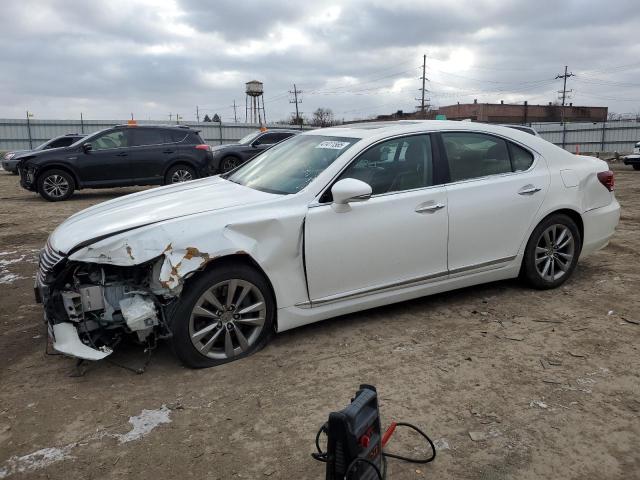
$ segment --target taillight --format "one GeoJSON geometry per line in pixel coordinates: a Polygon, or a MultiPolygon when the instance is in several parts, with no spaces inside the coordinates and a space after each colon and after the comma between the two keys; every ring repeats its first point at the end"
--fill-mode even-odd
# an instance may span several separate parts
{"type": "Polygon", "coordinates": [[[195,148],[199,150],[211,151],[211,146],[210,146],[207,144],[200,144],[195,146],[195,148]]]}
{"type": "Polygon", "coordinates": [[[614,175],[615,174],[611,171],[603,171],[605,172],[601,172],[597,173],[598,180],[599,180],[601,184],[605,186],[609,191],[613,191],[615,186],[614,175]]]}

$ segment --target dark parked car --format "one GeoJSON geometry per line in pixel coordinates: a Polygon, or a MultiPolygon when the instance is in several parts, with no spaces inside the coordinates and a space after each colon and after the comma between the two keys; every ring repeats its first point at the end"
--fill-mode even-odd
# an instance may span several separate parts
{"type": "Polygon", "coordinates": [[[214,159],[214,167],[217,173],[227,172],[250,159],[279,142],[299,133],[301,131],[295,130],[278,129],[278,130],[257,131],[250,134],[241,139],[238,143],[216,146],[212,148],[214,159]]]}
{"type": "Polygon", "coordinates": [[[32,150],[17,150],[6,152],[2,161],[2,168],[7,171],[17,175],[18,172],[18,164],[21,158],[24,154],[37,151],[48,150],[56,148],[66,147],[76,142],[85,136],[84,134],[73,133],[53,138],[43,143],[32,150]]]}
{"type": "Polygon", "coordinates": [[[26,189],[37,192],[44,198],[50,201],[64,200],[70,197],[76,189],[143,185],[170,184],[207,176],[213,173],[211,147],[205,143],[197,131],[186,126],[153,126],[121,125],[92,134],[66,148],[36,152],[22,156],[20,164],[21,184],[26,189]]]}

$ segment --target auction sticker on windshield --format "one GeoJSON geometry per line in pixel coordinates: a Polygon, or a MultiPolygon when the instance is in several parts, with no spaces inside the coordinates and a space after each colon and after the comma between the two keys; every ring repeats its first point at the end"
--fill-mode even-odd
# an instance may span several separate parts
{"type": "Polygon", "coordinates": [[[333,141],[322,141],[322,142],[318,144],[315,148],[330,149],[334,149],[339,150],[351,144],[349,142],[333,141]]]}

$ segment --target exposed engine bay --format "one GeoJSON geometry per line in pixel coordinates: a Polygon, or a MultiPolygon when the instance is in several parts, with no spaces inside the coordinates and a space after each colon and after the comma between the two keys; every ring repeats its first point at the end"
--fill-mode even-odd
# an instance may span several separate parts
{"type": "Polygon", "coordinates": [[[165,316],[165,310],[176,298],[164,299],[161,293],[165,290],[155,281],[162,262],[156,260],[138,266],[123,267],[90,263],[69,262],[50,288],[40,286],[50,331],[54,340],[53,347],[59,352],[85,359],[98,360],[108,356],[126,336],[141,344],[151,346],[160,338],[166,338],[171,335],[165,316]]]}

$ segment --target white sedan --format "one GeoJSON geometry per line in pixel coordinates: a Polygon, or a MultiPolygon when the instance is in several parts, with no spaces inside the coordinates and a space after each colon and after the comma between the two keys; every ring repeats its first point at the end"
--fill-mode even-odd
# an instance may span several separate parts
{"type": "Polygon", "coordinates": [[[42,253],[36,289],[56,351],[94,361],[108,356],[126,334],[151,345],[158,338],[168,338],[181,362],[191,367],[214,366],[249,355],[264,345],[273,333],[344,314],[458,288],[520,276],[534,288],[555,288],[570,278],[579,258],[607,245],[619,220],[619,205],[613,194],[614,178],[606,163],[591,157],[573,155],[536,136],[505,127],[445,121],[404,121],[360,124],[309,131],[281,143],[228,174],[137,193],[94,206],[69,218],[52,233],[42,253]]]}

